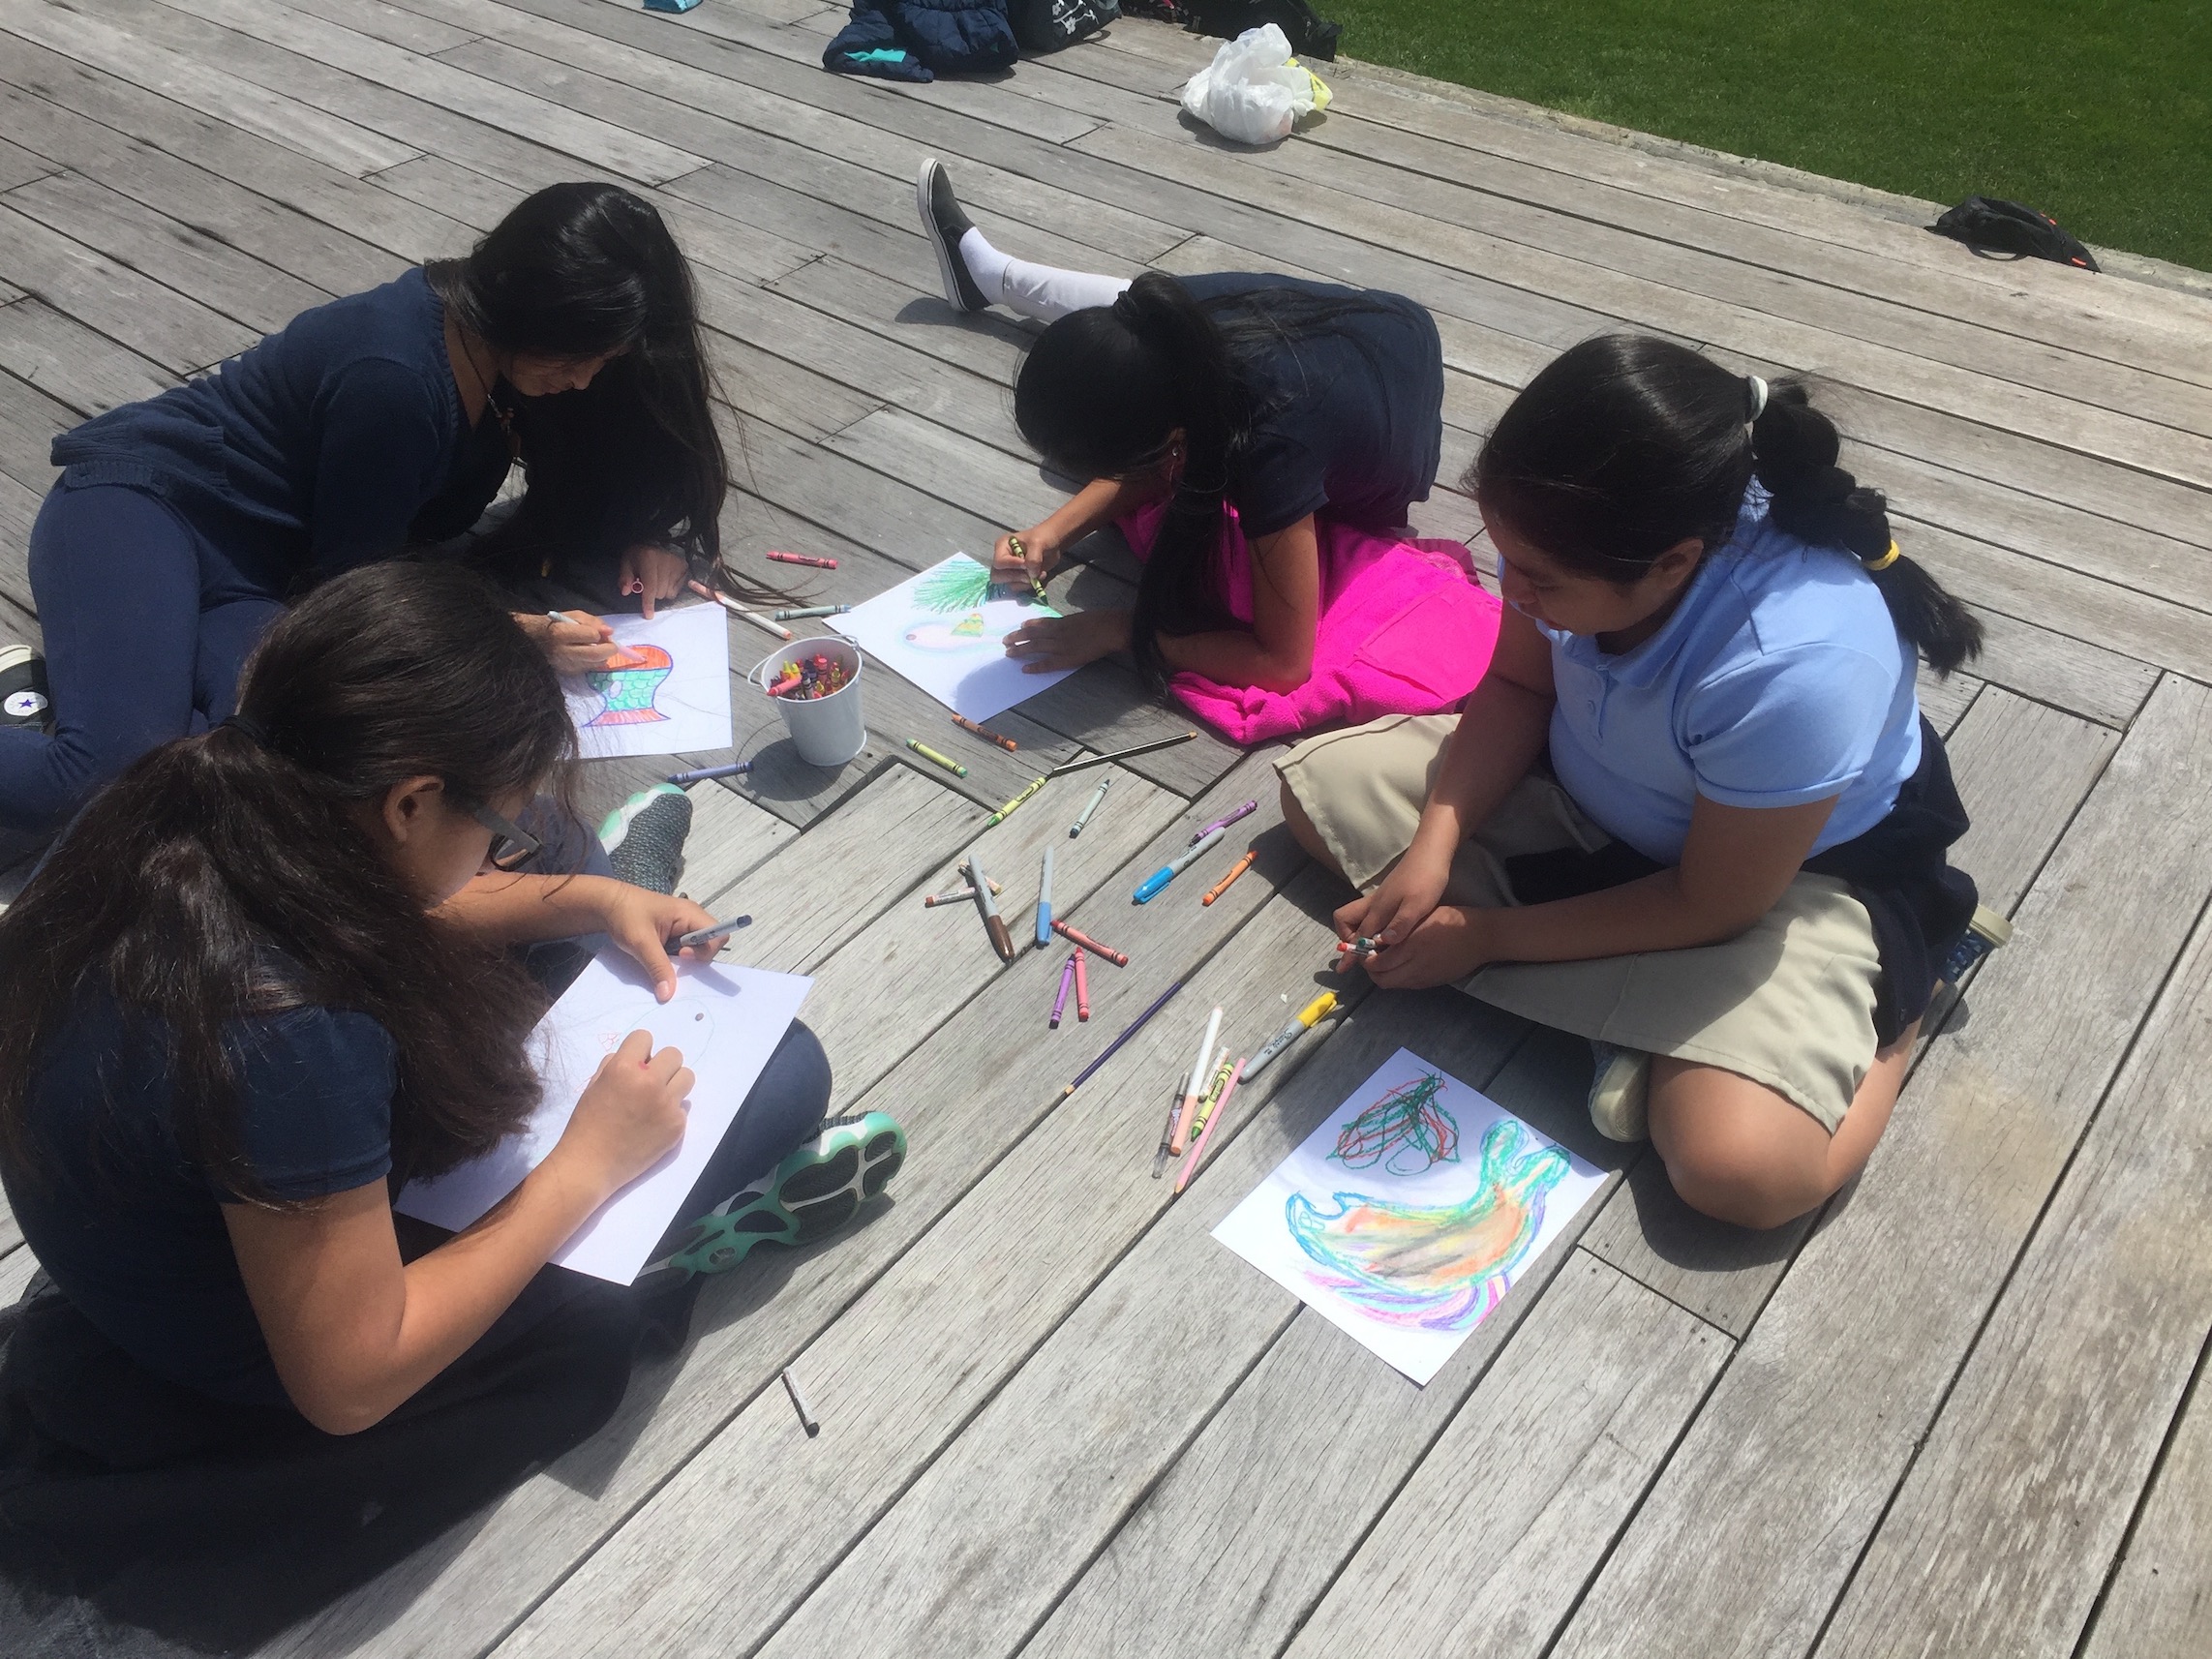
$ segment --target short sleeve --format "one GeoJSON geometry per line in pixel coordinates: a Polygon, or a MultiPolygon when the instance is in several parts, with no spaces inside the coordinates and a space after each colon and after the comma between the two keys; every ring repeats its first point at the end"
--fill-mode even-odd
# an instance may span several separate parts
{"type": "Polygon", "coordinates": [[[282,1199],[306,1199],[360,1188],[390,1172],[391,1100],[396,1087],[396,1056],[391,1038],[378,1022],[361,1012],[307,1007],[263,1019],[237,1022],[228,1039],[237,1077],[241,1138],[248,1162],[270,1192],[282,1199]]]}
{"type": "Polygon", "coordinates": [[[1282,532],[1329,503],[1324,466],[1308,445],[1288,435],[1263,428],[1256,433],[1245,457],[1237,502],[1240,525],[1248,540],[1282,532]]]}
{"type": "Polygon", "coordinates": [[[409,528],[421,505],[435,493],[449,456],[445,412],[416,368],[387,358],[364,358],[342,369],[320,408],[310,532],[315,563],[330,573],[395,554],[406,544],[409,528]]]}
{"type": "Polygon", "coordinates": [[[1685,703],[1680,739],[1693,768],[1698,794],[1724,806],[1778,809],[1840,795],[1869,764],[1888,720],[1895,690],[1895,667],[1844,646],[1813,645],[1761,657],[1697,689],[1685,703]]]}

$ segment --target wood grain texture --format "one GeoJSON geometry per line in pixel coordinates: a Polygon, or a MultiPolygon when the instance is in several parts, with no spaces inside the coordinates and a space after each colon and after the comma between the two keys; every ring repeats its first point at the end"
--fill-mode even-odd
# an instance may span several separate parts
{"type": "Polygon", "coordinates": [[[2086,1659],[2183,1659],[2212,1649],[2212,1513],[2202,1499],[2212,1481],[2212,1413],[2203,1408],[2207,1396],[2201,1367],[2121,1559],[2079,1652],[2086,1659]]]}
{"type": "Polygon", "coordinates": [[[2202,921],[2087,1134],[1815,1651],[1834,1659],[1916,1651],[2072,1652],[2194,1372],[2212,1318],[2212,1217],[2197,1200],[2212,1173],[2212,921],[2202,921]]]}
{"type": "Polygon", "coordinates": [[[177,379],[163,368],[92,330],[34,296],[0,307],[0,367],[83,418],[122,404],[157,395],[177,379]]]}
{"type": "Polygon", "coordinates": [[[1556,1649],[1562,1659],[1658,1651],[1724,1655],[1805,1649],[1841,1588],[2093,1109],[2111,1080],[2212,885],[2212,854],[2197,831],[2196,806],[2212,785],[2212,692],[2170,678],[2161,685],[2019,908],[2015,944],[1992,957],[1978,980],[1976,1020],[1930,1048],[1867,1172],[1808,1243],[1595,1581],[1556,1649]]]}
{"type": "Polygon", "coordinates": [[[717,906],[730,899],[747,896],[738,885],[799,833],[790,824],[712,781],[692,784],[684,791],[693,803],[693,824],[685,844],[680,888],[720,917],[717,906]]]}
{"type": "Polygon", "coordinates": [[[210,365],[255,342],[257,331],[219,314],[181,293],[0,202],[0,238],[9,249],[11,273],[21,287],[78,322],[105,335],[180,377],[210,365]]]}

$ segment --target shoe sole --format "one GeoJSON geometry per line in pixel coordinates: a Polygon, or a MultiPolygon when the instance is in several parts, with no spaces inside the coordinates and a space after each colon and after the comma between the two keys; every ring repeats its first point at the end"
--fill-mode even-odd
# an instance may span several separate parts
{"type": "Polygon", "coordinates": [[[744,1259],[758,1243],[776,1243],[797,1249],[819,1241],[848,1225],[864,1203],[877,1196],[901,1166],[905,1153],[902,1134],[886,1128],[862,1144],[843,1146],[821,1162],[806,1164],[735,1212],[700,1219],[682,1247],[667,1258],[672,1266],[709,1275],[729,1271],[744,1259]]]}
{"type": "Polygon", "coordinates": [[[917,208],[925,235],[936,256],[944,297],[951,308],[962,314],[971,314],[983,308],[971,306],[961,293],[958,273],[955,267],[956,251],[949,246],[935,218],[933,199],[935,180],[942,174],[941,165],[933,158],[924,161],[918,174],[916,188],[917,208]]]}

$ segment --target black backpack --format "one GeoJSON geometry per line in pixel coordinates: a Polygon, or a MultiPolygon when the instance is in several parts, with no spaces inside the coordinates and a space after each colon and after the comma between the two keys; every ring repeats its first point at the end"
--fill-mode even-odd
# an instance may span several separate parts
{"type": "Polygon", "coordinates": [[[2100,269],[2088,249],[2045,214],[2013,201],[1975,196],[1943,213],[1928,230],[1959,241],[1979,252],[2045,258],[2093,272],[2100,269]]]}
{"type": "Polygon", "coordinates": [[[1247,31],[1272,23],[1282,28],[1295,55],[1333,62],[1342,25],[1319,17],[1306,0],[1181,0],[1190,31],[1233,40],[1247,31]]]}
{"type": "Polygon", "coordinates": [[[1091,34],[1121,15],[1117,0],[1012,0],[1009,10],[1015,33],[1024,50],[1035,53],[1052,52],[1091,34]]]}

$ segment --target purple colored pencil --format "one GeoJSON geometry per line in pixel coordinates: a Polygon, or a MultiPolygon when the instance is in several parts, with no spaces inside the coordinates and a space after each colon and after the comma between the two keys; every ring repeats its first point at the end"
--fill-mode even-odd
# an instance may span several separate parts
{"type": "Polygon", "coordinates": [[[1075,969],[1075,958],[1071,955],[1064,964],[1056,997],[1053,1004],[1047,1029],[1057,1029],[1061,1021],[1074,979],[1075,969]]]}
{"type": "Polygon", "coordinates": [[[1180,980],[1172,983],[1064,1089],[1063,1098],[1070,1096],[1098,1071],[1184,986],[1180,980]]]}
{"type": "Polygon", "coordinates": [[[1258,809],[1258,799],[1249,799],[1228,814],[1206,825],[1192,834],[1189,844],[1195,845],[1215,830],[1226,829],[1258,809]]]}

